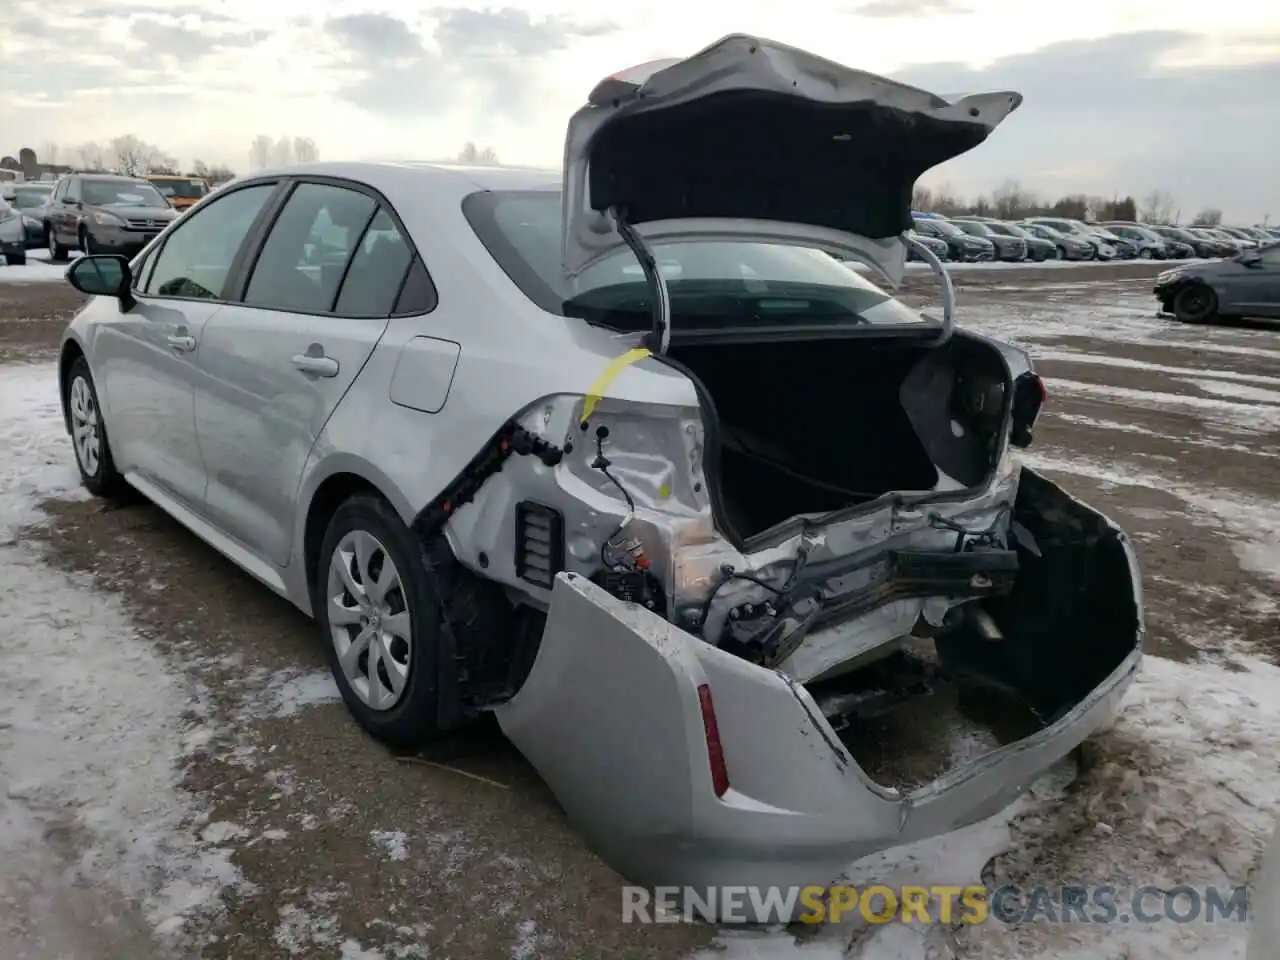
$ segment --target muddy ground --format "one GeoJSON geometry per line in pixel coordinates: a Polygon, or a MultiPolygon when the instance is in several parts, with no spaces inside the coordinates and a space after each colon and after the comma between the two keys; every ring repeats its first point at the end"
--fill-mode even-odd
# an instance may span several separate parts
{"type": "MultiPolygon", "coordinates": [[[[229,727],[188,765],[184,786],[212,798],[211,825],[235,838],[233,861],[249,884],[205,930],[202,958],[337,957],[347,940],[381,950],[381,957],[659,958],[685,956],[712,937],[707,927],[621,925],[619,878],[582,845],[535,774],[491,731],[451,753],[413,763],[398,759],[360,734],[339,702],[272,711],[246,708],[249,681],[282,676],[313,684],[324,668],[324,652],[307,621],[149,504],[74,500],[47,503],[50,521],[29,535],[48,543],[55,564],[85,573],[125,600],[140,628],[173,657],[191,663],[209,695],[198,709],[229,727]]],[[[1280,622],[1272,583],[1259,568],[1258,528],[1275,520],[1280,489],[1280,331],[1185,327],[1156,317],[1148,283],[1159,265],[957,273],[963,320],[1031,348],[1050,383],[1050,399],[1031,452],[1035,463],[1119,521],[1139,545],[1148,609],[1150,651],[1178,659],[1229,659],[1245,651],[1280,661],[1280,622]]],[[[63,284],[0,284],[0,364],[46,361],[54,356],[63,323],[80,298],[63,284]]],[[[134,923],[124,923],[131,958],[162,955],[134,923]]],[[[926,299],[929,291],[913,277],[906,292],[926,299]]]]}

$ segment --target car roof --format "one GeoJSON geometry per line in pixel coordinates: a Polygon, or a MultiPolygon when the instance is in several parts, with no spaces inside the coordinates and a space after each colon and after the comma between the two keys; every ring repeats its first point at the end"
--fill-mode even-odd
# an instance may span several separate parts
{"type": "Polygon", "coordinates": [[[112,182],[136,183],[145,181],[144,177],[102,173],[75,173],[67,176],[74,176],[83,179],[112,182]]]}
{"type": "Polygon", "coordinates": [[[420,190],[425,189],[460,197],[482,190],[559,190],[563,180],[560,171],[552,168],[505,166],[480,166],[412,161],[367,161],[325,162],[321,161],[259,170],[236,179],[236,183],[263,178],[286,176],[310,176],[346,179],[364,183],[388,195],[402,195],[406,189],[420,190]]]}

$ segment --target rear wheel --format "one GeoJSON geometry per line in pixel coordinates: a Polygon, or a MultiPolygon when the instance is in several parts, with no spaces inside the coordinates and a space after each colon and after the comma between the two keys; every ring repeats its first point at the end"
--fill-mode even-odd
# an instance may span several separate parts
{"type": "Polygon", "coordinates": [[[1066,249],[1064,245],[1059,245],[1056,250],[1058,259],[1064,260],[1068,259],[1068,254],[1066,249]]]}
{"type": "Polygon", "coordinates": [[[417,540],[386,502],[377,496],[357,495],[340,506],[330,522],[320,550],[313,600],[314,615],[326,640],[332,673],[346,704],[362,727],[374,738],[394,747],[414,747],[434,739],[439,732],[438,655],[443,622],[439,596],[417,540]]]}
{"type": "Polygon", "coordinates": [[[1139,258],[1148,260],[1153,259],[1153,251],[1149,248],[1142,248],[1138,254],[1139,258]]]}
{"type": "Polygon", "coordinates": [[[1185,287],[1176,294],[1173,303],[1173,312],[1179,321],[1187,323],[1201,323],[1212,317],[1217,311],[1217,297],[1213,290],[1201,283],[1195,283],[1185,287]]]}

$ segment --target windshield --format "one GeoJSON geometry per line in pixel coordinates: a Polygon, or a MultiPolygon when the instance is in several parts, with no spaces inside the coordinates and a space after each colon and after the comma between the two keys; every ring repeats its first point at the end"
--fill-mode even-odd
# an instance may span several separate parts
{"type": "MultiPolygon", "coordinates": [[[[654,244],[654,253],[668,286],[679,329],[725,325],[726,318],[736,326],[784,323],[855,323],[918,326],[934,322],[889,296],[849,267],[818,249],[767,243],[734,241],[654,244]]],[[[573,281],[563,278],[561,200],[560,191],[483,191],[466,196],[461,207],[473,230],[501,268],[534,304],[549,312],[627,329],[648,330],[651,321],[649,292],[640,265],[630,251],[619,251],[587,269],[573,281]]]]}
{"type": "Polygon", "coordinates": [[[18,209],[34,209],[43,205],[48,199],[51,193],[50,189],[29,188],[19,187],[7,198],[11,205],[18,209]]]}
{"type": "Polygon", "coordinates": [[[1028,229],[1035,231],[1036,234],[1054,241],[1063,239],[1063,234],[1054,228],[1041,224],[1033,224],[1028,229]]]}
{"type": "Polygon", "coordinates": [[[985,223],[973,221],[957,221],[956,223],[962,231],[972,236],[990,236],[992,232],[985,223]]]}
{"type": "Polygon", "coordinates": [[[157,179],[149,180],[162,196],[183,199],[199,199],[207,194],[208,188],[204,181],[197,178],[185,179],[157,179]]]}
{"type": "Polygon", "coordinates": [[[948,220],[934,219],[926,221],[935,226],[940,233],[951,236],[961,236],[965,234],[956,224],[948,220]]]}
{"type": "Polygon", "coordinates": [[[148,182],[140,181],[83,180],[82,185],[82,201],[89,205],[120,205],[166,207],[170,205],[148,182]]]}
{"type": "Polygon", "coordinates": [[[1096,235],[1108,240],[1118,240],[1119,238],[1116,234],[1105,228],[1097,227],[1092,227],[1092,232],[1096,235]]]}
{"type": "Polygon", "coordinates": [[[1165,227],[1163,228],[1158,228],[1158,232],[1163,235],[1184,241],[1194,241],[1197,237],[1187,231],[1179,228],[1165,227]]]}

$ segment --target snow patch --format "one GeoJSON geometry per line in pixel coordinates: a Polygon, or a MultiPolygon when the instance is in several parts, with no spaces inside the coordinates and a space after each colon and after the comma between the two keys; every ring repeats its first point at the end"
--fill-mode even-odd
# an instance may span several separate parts
{"type": "Polygon", "coordinates": [[[376,831],[371,831],[371,838],[375,846],[389,859],[395,861],[403,861],[409,859],[408,838],[405,832],[400,830],[388,831],[376,831]]]}
{"type": "Polygon", "coordinates": [[[190,709],[199,692],[136,633],[120,602],[93,590],[87,578],[68,575],[47,565],[36,546],[20,541],[20,528],[38,518],[38,503],[44,497],[79,495],[74,457],[61,415],[54,364],[7,367],[0,372],[0,605],[5,628],[0,634],[0,777],[8,788],[0,810],[0,898],[34,885],[55,902],[72,888],[85,886],[141,904],[143,917],[164,937],[177,934],[191,917],[218,906],[222,890],[241,882],[218,831],[198,839],[190,827],[204,815],[200,802],[181,788],[181,761],[195,738],[190,709]],[[55,848],[48,835],[67,835],[68,843],[55,848]]]}

